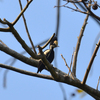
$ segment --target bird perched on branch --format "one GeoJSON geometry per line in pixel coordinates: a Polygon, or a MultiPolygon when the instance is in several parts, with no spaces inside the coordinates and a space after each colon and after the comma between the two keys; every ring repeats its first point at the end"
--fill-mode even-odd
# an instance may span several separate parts
{"type": "MultiPolygon", "coordinates": [[[[54,50],[52,50],[56,47],[58,47],[58,44],[57,37],[55,37],[51,40],[50,45],[50,49],[45,50],[44,53],[44,54],[49,62],[51,63],[53,61],[54,57],[54,50]]],[[[37,73],[43,71],[41,70],[45,69],[45,66],[41,60],[40,60],[37,73]]]]}

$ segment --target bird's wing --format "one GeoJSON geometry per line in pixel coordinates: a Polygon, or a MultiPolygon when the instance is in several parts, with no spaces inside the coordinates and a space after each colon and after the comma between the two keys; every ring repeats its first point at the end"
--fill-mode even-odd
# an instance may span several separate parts
{"type": "Polygon", "coordinates": [[[48,49],[44,51],[44,55],[46,56],[47,59],[50,55],[51,51],[52,50],[48,49]]]}

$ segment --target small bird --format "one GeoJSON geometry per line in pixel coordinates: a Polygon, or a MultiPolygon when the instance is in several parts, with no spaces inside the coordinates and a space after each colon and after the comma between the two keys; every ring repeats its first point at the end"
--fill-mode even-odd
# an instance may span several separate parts
{"type": "MultiPolygon", "coordinates": [[[[52,50],[56,47],[58,47],[58,44],[57,37],[55,37],[51,40],[50,45],[50,49],[45,50],[44,53],[44,54],[49,62],[51,63],[53,61],[54,57],[54,50],[52,50]]],[[[44,68],[45,70],[45,66],[41,60],[40,59],[38,68],[37,73],[41,72],[44,68]]]]}

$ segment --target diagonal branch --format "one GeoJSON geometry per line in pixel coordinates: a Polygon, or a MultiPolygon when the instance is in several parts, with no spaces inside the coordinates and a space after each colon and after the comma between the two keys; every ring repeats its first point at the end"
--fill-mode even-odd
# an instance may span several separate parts
{"type": "Polygon", "coordinates": [[[83,84],[85,84],[89,73],[92,65],[95,57],[99,48],[100,44],[100,39],[98,43],[96,46],[92,56],[88,66],[84,77],[82,83],[83,84]]]}
{"type": "MultiPolygon", "coordinates": [[[[24,14],[22,14],[22,16],[24,23],[27,34],[30,42],[33,50],[34,50],[35,54],[37,54],[37,52],[36,51],[33,43],[30,35],[28,29],[25,17],[24,18],[24,14]]],[[[21,12],[22,10],[22,5],[20,0],[19,1],[20,6],[21,12]]]]}
{"type": "Polygon", "coordinates": [[[80,46],[83,34],[86,26],[89,15],[87,14],[86,18],[85,19],[82,27],[80,33],[80,35],[79,35],[76,47],[74,54],[73,62],[72,71],[73,75],[76,76],[76,66],[78,53],[80,46]]]}
{"type": "Polygon", "coordinates": [[[43,57],[40,55],[36,55],[28,46],[25,42],[20,36],[13,26],[12,25],[12,24],[5,19],[4,19],[7,23],[7,24],[10,28],[10,32],[12,32],[12,33],[15,37],[17,40],[26,51],[31,57],[37,59],[41,59],[43,57]]]}
{"type": "MultiPolygon", "coordinates": [[[[65,59],[61,53],[62,60],[63,59],[65,63],[65,65],[66,65],[68,69],[71,74],[72,78],[74,79],[73,75],[70,68],[67,63],[65,59]]],[[[68,75],[69,75],[69,74],[68,73],[68,75]]]]}
{"type": "Polygon", "coordinates": [[[16,52],[17,51],[11,50],[11,49],[7,47],[2,44],[0,44],[0,50],[6,53],[19,60],[23,62],[32,66],[37,67],[38,65],[38,61],[33,60],[24,56],[23,55],[16,52]]]}
{"type": "Polygon", "coordinates": [[[12,22],[12,25],[15,25],[17,21],[18,21],[21,16],[25,11],[28,7],[29,5],[33,0],[29,0],[31,1],[28,1],[26,6],[25,7],[18,16],[15,20],[16,21],[12,22]]]}
{"type": "Polygon", "coordinates": [[[55,33],[54,33],[51,38],[47,41],[45,45],[40,48],[43,49],[50,43],[52,39],[55,35],[55,33]]]}

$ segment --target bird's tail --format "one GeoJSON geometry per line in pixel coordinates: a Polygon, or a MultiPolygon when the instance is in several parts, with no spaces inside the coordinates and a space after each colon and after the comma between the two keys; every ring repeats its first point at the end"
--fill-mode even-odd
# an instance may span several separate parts
{"type": "Polygon", "coordinates": [[[42,61],[39,61],[39,65],[38,68],[37,73],[41,72],[44,68],[45,70],[45,66],[42,61]]]}

